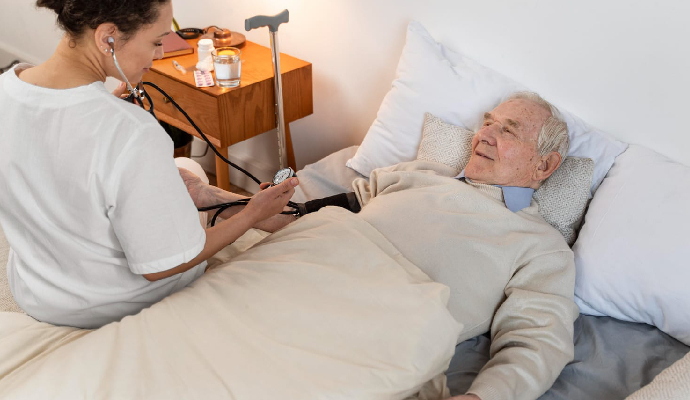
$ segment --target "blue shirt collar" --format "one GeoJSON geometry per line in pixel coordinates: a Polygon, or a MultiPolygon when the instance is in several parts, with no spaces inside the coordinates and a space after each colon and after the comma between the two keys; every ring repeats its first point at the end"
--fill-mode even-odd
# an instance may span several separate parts
{"type": "MultiPolygon", "coordinates": [[[[493,185],[491,185],[502,188],[504,202],[509,210],[513,212],[517,212],[527,207],[531,204],[532,196],[535,190],[531,188],[523,187],[493,185]]],[[[472,182],[465,177],[465,170],[464,170],[454,178],[459,179],[463,179],[472,182]]]]}

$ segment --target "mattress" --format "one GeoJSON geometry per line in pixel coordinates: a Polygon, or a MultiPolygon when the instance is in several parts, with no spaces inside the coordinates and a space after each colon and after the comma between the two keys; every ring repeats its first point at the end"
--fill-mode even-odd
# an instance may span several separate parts
{"type": "MultiPolygon", "coordinates": [[[[613,318],[580,315],[575,324],[575,358],[563,371],[551,389],[541,396],[541,400],[584,399],[622,399],[649,383],[663,370],[690,352],[690,348],[654,327],[644,324],[620,321],[613,318]]],[[[345,166],[346,161],[355,154],[358,146],[353,146],[336,152],[315,163],[308,165],[297,173],[301,183],[292,200],[299,202],[345,192],[352,191],[351,182],[362,175],[345,166]]],[[[488,333],[465,341],[457,345],[455,354],[446,373],[449,389],[453,395],[464,394],[489,358],[490,339],[488,333]]]]}

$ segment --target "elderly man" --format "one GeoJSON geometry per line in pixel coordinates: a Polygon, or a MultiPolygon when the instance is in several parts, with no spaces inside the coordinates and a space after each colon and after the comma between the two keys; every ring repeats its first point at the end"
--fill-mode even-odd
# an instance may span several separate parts
{"type": "MultiPolygon", "coordinates": [[[[532,194],[558,167],[568,152],[569,143],[566,125],[551,105],[534,93],[518,93],[484,115],[484,122],[473,138],[471,158],[464,171],[457,176],[451,168],[441,164],[418,161],[375,170],[368,179],[358,179],[353,182],[354,192],[306,203],[310,212],[326,205],[336,205],[350,209],[375,228],[409,260],[434,280],[450,287],[448,308],[455,319],[464,325],[457,342],[491,331],[491,359],[477,376],[468,392],[453,399],[514,399],[521,400],[536,399],[552,385],[562,369],[573,357],[573,323],[578,314],[573,298],[575,273],[573,254],[561,235],[540,216],[532,194]]],[[[211,200],[222,203],[223,197],[211,200]]]]}
{"type": "Polygon", "coordinates": [[[473,137],[471,158],[464,171],[453,180],[447,178],[448,172],[440,166],[414,162],[374,171],[368,182],[363,179],[354,182],[355,193],[362,206],[359,215],[377,228],[411,261],[436,281],[448,285],[451,291],[448,307],[455,319],[465,325],[458,342],[491,330],[491,359],[477,376],[467,394],[453,399],[536,399],[552,385],[562,369],[573,357],[573,323],[578,314],[573,298],[575,272],[573,254],[561,235],[540,216],[532,194],[558,167],[567,154],[569,145],[566,123],[559,119],[557,110],[535,93],[518,93],[485,114],[483,124],[473,137]],[[410,238],[415,235],[420,238],[419,246],[409,246],[410,238]],[[425,262],[432,255],[436,263],[425,262]],[[420,180],[420,170],[427,175],[420,180]]]}

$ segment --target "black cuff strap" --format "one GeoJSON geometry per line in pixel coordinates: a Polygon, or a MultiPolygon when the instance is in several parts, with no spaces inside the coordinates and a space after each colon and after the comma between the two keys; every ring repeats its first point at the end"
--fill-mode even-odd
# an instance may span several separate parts
{"type": "Polygon", "coordinates": [[[299,213],[302,215],[317,211],[326,206],[335,206],[344,208],[354,213],[358,213],[361,209],[361,207],[354,192],[344,193],[320,199],[315,199],[299,205],[299,213]]]}

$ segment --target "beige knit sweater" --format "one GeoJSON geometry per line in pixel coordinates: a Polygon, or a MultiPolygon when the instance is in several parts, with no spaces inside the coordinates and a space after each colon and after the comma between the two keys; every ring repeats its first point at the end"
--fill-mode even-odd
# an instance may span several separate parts
{"type": "Polygon", "coordinates": [[[456,171],[437,163],[417,161],[374,171],[368,182],[363,179],[354,182],[353,186],[363,208],[359,215],[382,232],[405,256],[435,280],[451,288],[449,308],[453,316],[466,327],[457,340],[461,341],[491,330],[491,359],[476,378],[468,392],[478,395],[482,400],[507,399],[524,400],[535,399],[548,390],[564,367],[573,357],[573,323],[579,312],[573,299],[575,272],[573,254],[560,234],[539,216],[536,202],[514,214],[504,205],[501,189],[493,186],[469,184],[452,178],[456,171]],[[410,240],[416,240],[419,246],[409,246],[410,240]],[[430,264],[426,259],[444,260],[430,264]]]}

